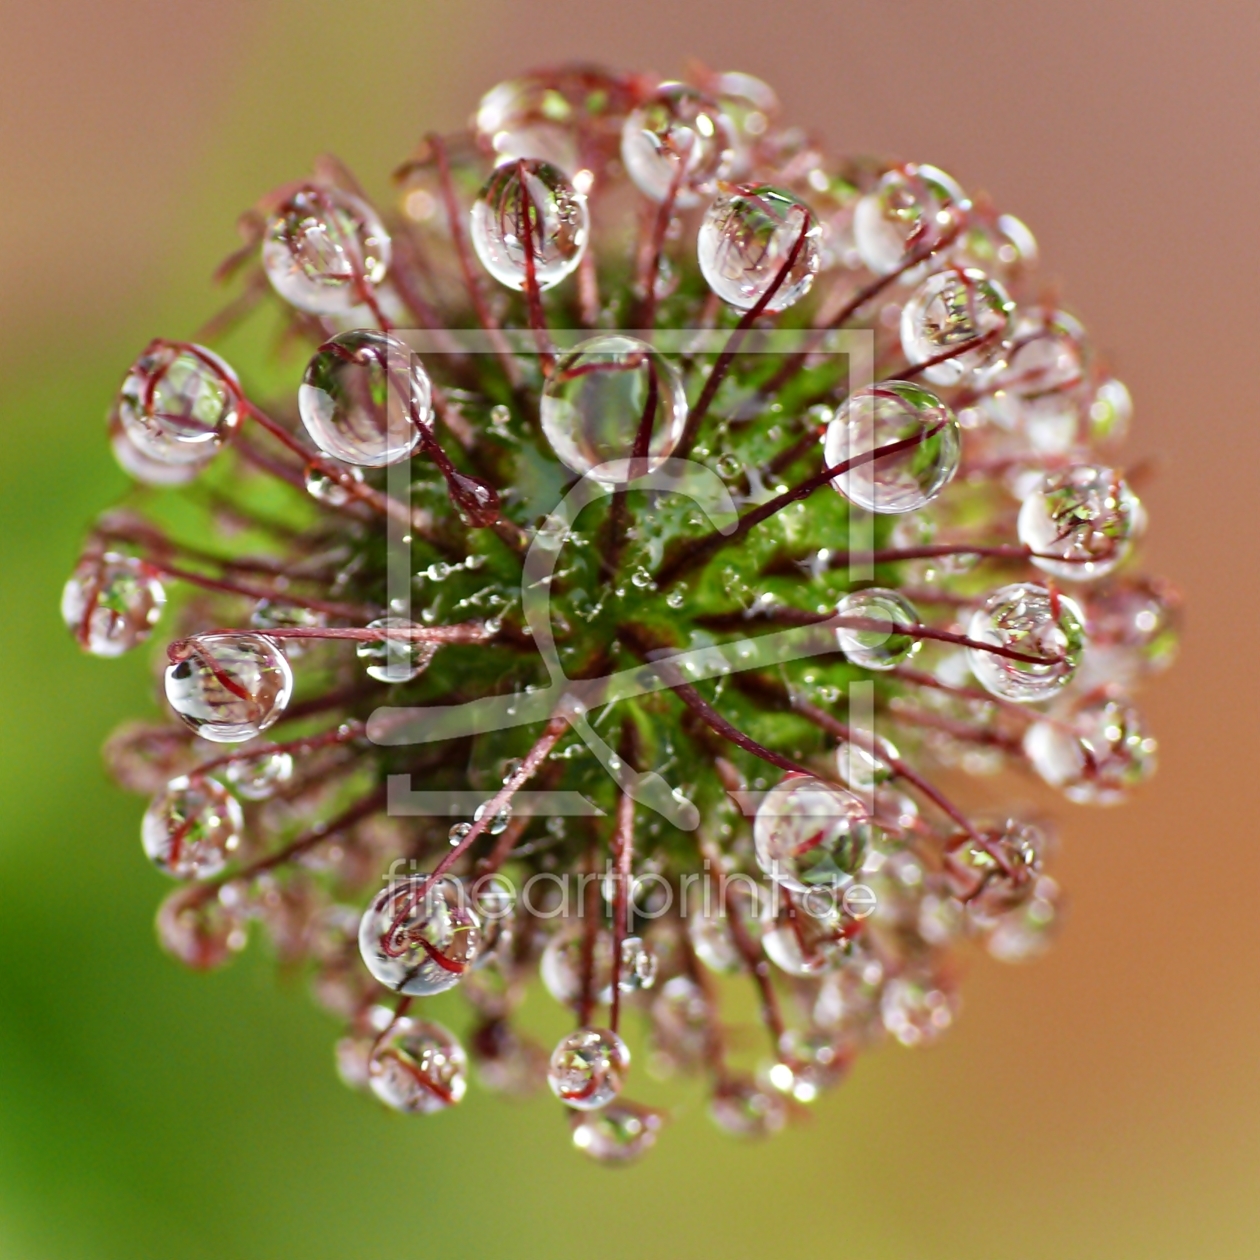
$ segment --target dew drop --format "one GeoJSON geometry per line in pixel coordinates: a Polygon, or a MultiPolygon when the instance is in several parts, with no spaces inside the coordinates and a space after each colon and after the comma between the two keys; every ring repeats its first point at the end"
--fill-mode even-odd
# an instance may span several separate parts
{"type": "Polygon", "coordinates": [[[187,725],[201,737],[217,743],[241,742],[255,737],[279,719],[291,696],[293,684],[292,668],[275,642],[261,635],[241,633],[199,635],[186,641],[186,656],[165,670],[165,691],[169,704],[187,725]]]}
{"type": "Polygon", "coordinates": [[[107,552],[102,554],[90,554],[82,558],[62,591],[61,616],[83,649],[96,656],[114,658],[145,642],[159,619],[166,600],[165,591],[154,570],[142,561],[132,557],[107,552]]]}
{"type": "Polygon", "coordinates": [[[173,780],[152,801],[142,820],[141,837],[145,853],[160,871],[177,879],[211,879],[226,867],[229,857],[240,843],[243,820],[240,806],[224,787],[212,779],[182,776],[173,780]]]}

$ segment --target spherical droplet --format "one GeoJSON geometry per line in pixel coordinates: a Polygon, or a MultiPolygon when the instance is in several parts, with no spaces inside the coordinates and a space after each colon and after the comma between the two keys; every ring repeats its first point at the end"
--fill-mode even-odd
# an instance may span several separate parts
{"type": "Polygon", "coordinates": [[[756,306],[777,283],[778,287],[763,309],[766,314],[782,312],[807,294],[819,269],[820,226],[811,209],[790,193],[767,185],[752,185],[721,194],[711,205],[699,229],[697,248],[700,269],[711,289],[726,303],[744,312],[756,306]]]}
{"type": "Polygon", "coordinates": [[[883,588],[870,588],[843,596],[837,606],[837,617],[864,619],[874,623],[868,628],[839,626],[836,631],[838,645],[852,663],[867,669],[889,670],[910,659],[920,648],[921,640],[895,631],[895,626],[918,626],[920,618],[914,606],[899,591],[883,588]]]}
{"type": "MultiPolygon", "coordinates": [[[[385,683],[399,683],[411,681],[428,666],[437,652],[438,644],[413,638],[402,633],[384,634],[381,638],[360,641],[356,650],[359,659],[369,662],[366,671],[369,677],[385,683]]],[[[387,616],[368,623],[367,630],[404,632],[418,629],[416,623],[401,617],[387,616]]]]}
{"type": "Polygon", "coordinates": [[[179,888],[165,899],[159,910],[156,924],[159,943],[166,952],[188,967],[198,970],[209,970],[221,966],[247,945],[247,935],[243,918],[200,887],[179,888]]]}
{"type": "Polygon", "coordinates": [[[1112,469],[1096,465],[1080,464],[1047,474],[1039,488],[1024,500],[1018,519],[1018,539],[1033,552],[1032,564],[1060,578],[1079,581],[1091,580],[1111,572],[1127,555],[1139,524],[1138,502],[1123,477],[1112,469]]]}
{"type": "Polygon", "coordinates": [[[1047,952],[1062,921],[1063,909],[1061,894],[1057,884],[1050,878],[1043,876],[1036,883],[1033,894],[1024,904],[1002,916],[995,923],[986,940],[986,948],[992,957],[1005,963],[1020,963],[1034,960],[1047,952]]]}
{"type": "Polygon", "coordinates": [[[936,497],[957,471],[961,455],[960,428],[952,411],[933,393],[911,382],[889,381],[855,392],[836,412],[826,431],[824,451],[827,467],[851,464],[832,481],[833,487],[858,506],[877,513],[902,513],[916,511],[936,497]],[[887,454],[871,455],[885,449],[887,454]]]}
{"type": "Polygon", "coordinates": [[[621,943],[619,977],[619,988],[622,993],[633,993],[651,989],[655,983],[659,967],[659,960],[655,952],[639,936],[626,936],[621,943]]]}
{"type": "Polygon", "coordinates": [[[1147,732],[1141,714],[1133,705],[1118,697],[1104,695],[1090,698],[1074,707],[1070,714],[1033,723],[1024,734],[1023,749],[1038,774],[1050,785],[1063,790],[1068,798],[1079,803],[1109,805],[1122,802],[1129,790],[1151,776],[1156,768],[1157,743],[1147,732]]]}
{"type": "Polygon", "coordinates": [[[886,172],[875,190],[859,199],[854,212],[854,241],[865,267],[879,275],[891,274],[912,254],[929,251],[941,242],[969,206],[964,193],[952,178],[937,168],[927,165],[907,164],[886,172]]]}
{"type": "Polygon", "coordinates": [[[698,203],[701,194],[725,175],[732,160],[732,137],[730,125],[717,103],[697,90],[681,83],[664,83],[626,117],[622,132],[621,155],[628,176],[645,195],[658,203],[666,200],[677,179],[676,206],[689,206],[698,203]]]}
{"type": "Polygon", "coordinates": [[[556,1097],[569,1106],[582,1111],[596,1110],[611,1102],[620,1093],[630,1062],[629,1050],[618,1034],[606,1029],[585,1026],[567,1035],[557,1045],[551,1056],[547,1081],[556,1097]]]}
{"type": "Polygon", "coordinates": [[[838,776],[847,786],[857,792],[871,792],[889,779],[893,773],[891,765],[900,755],[896,747],[889,741],[870,732],[854,730],[854,740],[842,740],[838,742],[835,754],[838,776]]]}
{"type": "Polygon", "coordinates": [[[1097,443],[1112,446],[1119,445],[1127,435],[1133,412],[1133,401],[1129,390],[1123,382],[1114,378],[1106,378],[1097,385],[1088,411],[1090,440],[1097,443]]]}
{"type": "Polygon", "coordinates": [[[398,1019],[372,1050],[368,1067],[368,1083],[373,1093],[390,1108],[408,1114],[431,1114],[457,1104],[466,1093],[466,1055],[455,1036],[440,1023],[403,1017],[398,1019]]]}
{"type": "Polygon", "coordinates": [[[712,1120],[720,1128],[731,1135],[744,1138],[765,1138],[781,1130],[787,1120],[787,1109],[782,1096],[775,1092],[764,1089],[753,1080],[734,1076],[723,1081],[716,1087],[710,1102],[709,1113],[712,1120]]]}
{"type": "Polygon", "coordinates": [[[927,966],[919,965],[910,968],[889,980],[881,995],[881,1017],[886,1030],[902,1045],[916,1047],[932,1044],[952,1025],[957,1015],[959,1004],[957,993],[953,986],[927,966]]]}
{"type": "Polygon", "coordinates": [[[754,822],[754,842],[757,864],[764,873],[789,890],[802,893],[819,886],[835,888],[849,883],[860,869],[874,832],[868,816],[856,795],[805,775],[789,775],[767,793],[759,805],[754,822]]]}
{"type": "Polygon", "coordinates": [[[300,310],[319,315],[341,315],[364,303],[373,287],[383,281],[391,257],[391,241],[375,211],[359,198],[335,187],[310,185],[292,193],[269,220],[262,246],[262,266],[279,297],[300,310]]]}
{"type": "Polygon", "coordinates": [[[664,356],[637,338],[616,334],[589,339],[560,357],[542,392],[541,421],[545,436],[559,459],[574,472],[591,475],[604,484],[618,484],[657,468],[674,451],[686,423],[687,403],[680,375],[664,356]],[[633,459],[641,436],[646,436],[641,459],[633,459]]]}
{"type": "Polygon", "coordinates": [[[141,836],[145,853],[162,872],[178,879],[211,879],[226,867],[230,855],[239,845],[243,824],[241,808],[228,791],[214,779],[182,777],[173,780],[152,801],[142,820],[141,836]]]}
{"type": "Polygon", "coordinates": [[[229,762],[225,769],[225,777],[238,796],[250,801],[258,801],[270,798],[277,790],[291,779],[294,767],[293,755],[285,751],[268,751],[264,750],[255,755],[244,755],[229,762]]]}
{"type": "Polygon", "coordinates": [[[132,366],[122,386],[117,402],[117,414],[124,433],[142,457],[161,465],[204,465],[238,426],[242,412],[239,384],[233,371],[215,353],[196,345],[154,340],[132,366]]]}
{"type": "Polygon", "coordinates": [[[838,1084],[845,1078],[855,1058],[854,1046],[833,1031],[813,1028],[805,1030],[788,1030],[781,1048],[784,1057],[771,1068],[768,1074],[770,1084],[801,1103],[812,1103],[826,1090],[838,1084]]]}
{"type": "Polygon", "coordinates": [[[534,281],[539,290],[551,289],[576,270],[587,247],[590,224],[586,200],[558,168],[541,161],[520,159],[499,165],[479,193],[471,212],[471,240],[479,259],[494,279],[514,290],[528,290],[531,261],[534,281]]]}
{"type": "Polygon", "coordinates": [[[336,477],[314,465],[307,466],[304,478],[306,492],[313,498],[334,508],[345,506],[351,499],[352,493],[346,482],[362,484],[364,480],[362,472],[356,467],[338,464],[337,468],[340,476],[336,477]]]}
{"type": "Polygon", "coordinates": [[[345,464],[380,468],[407,458],[421,440],[420,426],[432,423],[430,378],[419,360],[404,343],[384,333],[366,328],[339,334],[323,344],[309,362],[298,392],[299,413],[309,436],[323,453],[345,464]]]}
{"type": "Polygon", "coordinates": [[[84,650],[97,656],[112,657],[120,655],[146,641],[160,616],[167,597],[154,569],[137,558],[107,552],[87,555],[81,560],[63,589],[61,611],[63,619],[84,650]]]}
{"type": "Polygon", "coordinates": [[[455,986],[471,968],[482,944],[479,918],[465,902],[460,889],[446,880],[433,881],[424,875],[391,882],[374,900],[361,919],[359,934],[360,952],[369,971],[383,985],[402,994],[427,997],[455,986]]]}
{"type": "Polygon", "coordinates": [[[908,300],[901,314],[900,335],[903,352],[911,364],[923,363],[956,350],[954,356],[921,369],[923,379],[937,385],[955,385],[1000,361],[1008,344],[1015,305],[1002,286],[976,269],[950,268],[928,277],[908,300]]]}
{"type": "Polygon", "coordinates": [[[944,872],[949,893],[967,906],[972,916],[979,919],[990,919],[1015,907],[1031,896],[1044,856],[1045,840],[1040,831],[1030,824],[1013,819],[1000,828],[982,828],[978,838],[964,833],[951,842],[945,853],[944,872]]]}
{"type": "Polygon", "coordinates": [[[1170,665],[1177,653],[1181,600],[1175,589],[1163,580],[1141,577],[1110,578],[1098,587],[1089,590],[1085,604],[1090,645],[1090,655],[1112,679],[1122,681],[1127,677],[1162,671],[1170,665]]]}
{"type": "Polygon", "coordinates": [[[172,708],[192,730],[203,738],[218,743],[240,742],[254,738],[277,720],[287,706],[293,687],[292,668],[275,642],[261,635],[242,633],[198,635],[186,641],[184,658],[169,666],[165,673],[165,693],[172,708]]]}
{"type": "Polygon", "coordinates": [[[762,947],[766,955],[775,966],[789,975],[799,977],[816,975],[826,970],[845,953],[846,946],[835,888],[817,885],[804,896],[811,902],[826,901],[822,906],[810,905],[810,912],[790,904],[779,907],[778,915],[772,915],[773,902],[768,902],[763,924],[762,947]],[[821,911],[815,918],[814,909],[821,911]]]}
{"type": "Polygon", "coordinates": [[[996,214],[990,207],[973,206],[965,226],[949,254],[958,265],[977,268],[989,275],[1005,279],[1014,279],[1024,275],[1038,264],[1039,249],[1035,236],[1021,220],[1010,214],[996,214]]]}
{"type": "Polygon", "coordinates": [[[977,680],[995,696],[1019,702],[1036,702],[1048,699],[1070,682],[1080,664],[1084,643],[1083,615],[1073,599],[1033,583],[1015,583],[994,591],[972,617],[967,633],[971,639],[1038,659],[1015,659],[977,648],[968,648],[968,659],[977,680]]]}
{"type": "Polygon", "coordinates": [[[572,1123],[573,1145],[585,1155],[599,1163],[612,1165],[629,1163],[638,1159],[654,1145],[664,1118],[661,1112],[629,1102],[614,1102],[598,1110],[573,1115],[572,1123]]]}
{"type": "MultiPolygon", "coordinates": [[[[575,1005],[582,1000],[587,971],[587,933],[584,924],[573,924],[562,928],[548,941],[539,963],[539,974],[545,988],[556,1001],[566,1005],[575,1005]]],[[[612,936],[606,929],[598,928],[589,947],[591,951],[589,967],[593,1000],[598,1003],[607,1003],[612,997],[612,936]]]]}

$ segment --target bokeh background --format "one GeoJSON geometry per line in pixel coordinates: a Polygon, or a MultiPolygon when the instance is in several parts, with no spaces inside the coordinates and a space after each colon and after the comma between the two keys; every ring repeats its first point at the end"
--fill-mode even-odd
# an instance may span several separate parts
{"type": "Polygon", "coordinates": [[[312,4],[219,0],[214,6],[117,0],[4,6],[0,13],[0,740],[0,1255],[22,1260],[474,1254],[511,1256],[844,1254],[856,1258],[978,1257],[1239,1260],[1260,1254],[1260,850],[1257,840],[1257,515],[1260,415],[1256,414],[1260,14],[1253,0],[1064,0],[1047,4],[726,0],[312,4]],[[218,301],[207,282],[241,208],[330,148],[376,190],[425,129],[461,124],[486,86],[530,65],[576,55],[677,73],[688,56],[761,75],[837,146],[936,162],[1032,224],[1047,264],[1138,399],[1132,458],[1156,457],[1147,562],[1182,585],[1190,607],[1182,661],[1144,699],[1163,746],[1161,775],[1128,809],[1100,813],[1065,807],[1063,873],[1075,910],[1061,947],[1032,968],[973,967],[961,1026],[935,1051],[872,1054],[806,1125],[761,1148],[729,1143],[703,1120],[695,1093],[676,1090],[678,1121],[643,1166],[612,1174],[581,1162],[548,1101],[513,1106],[474,1090],[457,1113],[409,1123],[344,1090],[332,1072],[333,1027],[255,951],[213,977],[186,975],[155,949],[150,920],[163,886],[135,843],[141,804],[107,785],[96,750],[112,724],[144,707],[146,663],[82,659],[57,620],[56,599],[89,519],[121,491],[100,418],[123,368],[152,334],[186,335],[218,301]]]}

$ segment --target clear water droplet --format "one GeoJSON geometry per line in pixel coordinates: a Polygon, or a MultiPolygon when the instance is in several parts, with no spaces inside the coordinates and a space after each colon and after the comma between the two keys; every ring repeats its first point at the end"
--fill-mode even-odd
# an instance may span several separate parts
{"type": "Polygon", "coordinates": [[[368,1083],[373,1093],[391,1109],[409,1114],[428,1114],[444,1110],[458,1103],[466,1093],[466,1055],[455,1036],[441,1024],[404,1017],[396,1020],[386,1034],[373,1048],[368,1065],[368,1083]]]}
{"type": "Polygon", "coordinates": [[[712,1120],[721,1129],[734,1136],[744,1138],[762,1138],[770,1136],[783,1128],[787,1119],[786,1105],[782,1097],[775,1092],[764,1089],[751,1079],[733,1077],[725,1080],[716,1087],[710,1102],[709,1113],[712,1120]]]}
{"type": "Polygon", "coordinates": [[[941,241],[969,204],[962,190],[952,178],[937,168],[928,165],[906,164],[886,172],[875,190],[859,199],[854,209],[853,231],[855,247],[865,266],[879,276],[895,272],[909,255],[930,249],[941,241]]]}
{"type": "MultiPolygon", "coordinates": [[[[358,659],[369,662],[366,669],[368,676],[380,682],[396,684],[410,681],[420,674],[430,664],[438,649],[437,643],[410,638],[402,632],[360,642],[356,649],[358,659]]],[[[402,617],[388,616],[368,622],[367,630],[405,632],[417,629],[416,623],[402,617]]]]}
{"type": "Polygon", "coordinates": [[[603,1164],[625,1164],[639,1159],[654,1145],[663,1121],[662,1112],[629,1102],[614,1102],[596,1111],[578,1114],[573,1117],[572,1138],[574,1146],[590,1159],[603,1164]]]}
{"type": "Polygon", "coordinates": [[[622,993],[633,993],[651,989],[655,983],[659,968],[659,960],[655,952],[639,936],[626,936],[621,943],[619,978],[619,988],[622,993]]]}
{"type": "Polygon", "coordinates": [[[820,227],[810,208],[790,193],[767,185],[753,185],[721,194],[709,208],[699,230],[697,250],[700,269],[711,289],[724,301],[739,310],[750,310],[765,297],[795,253],[795,260],[763,310],[770,315],[788,309],[808,293],[819,268],[820,227]]]}
{"type": "Polygon", "coordinates": [[[838,741],[835,754],[838,775],[842,781],[855,791],[870,792],[888,781],[892,774],[891,763],[899,758],[899,751],[891,742],[868,731],[854,730],[855,739],[838,741]]]}
{"type": "Polygon", "coordinates": [[[179,888],[163,902],[157,915],[157,933],[160,945],[169,954],[188,967],[198,970],[210,970],[223,965],[244,948],[248,940],[243,917],[214,897],[207,897],[201,887],[179,888]]]}
{"type": "Polygon", "coordinates": [[[1043,861],[1046,842],[1039,828],[1016,819],[1009,819],[999,828],[983,827],[979,839],[964,833],[956,837],[946,849],[944,864],[946,884],[951,895],[966,904],[970,916],[977,921],[989,920],[1017,906],[1031,896],[1043,861]]]}
{"type": "Polygon", "coordinates": [[[697,90],[681,83],[664,83],[625,118],[621,139],[621,157],[628,175],[641,192],[656,202],[664,202],[681,166],[675,205],[684,206],[696,205],[701,195],[727,174],[733,156],[731,127],[716,102],[697,90]]]}
{"type": "Polygon", "coordinates": [[[975,677],[990,693],[1009,700],[1032,703],[1048,699],[1070,682],[1080,664],[1084,643],[1083,615],[1073,599],[1033,583],[1016,583],[994,591],[973,615],[967,633],[971,639],[1042,658],[1045,662],[1017,660],[974,648],[968,649],[968,659],[975,677]]]}
{"type": "Polygon", "coordinates": [[[1058,885],[1050,878],[1043,876],[1037,881],[1032,897],[1018,908],[1000,917],[993,926],[986,940],[986,947],[991,956],[1001,962],[1020,963],[1035,960],[1047,951],[1062,923],[1063,911],[1062,898],[1058,885]]]}
{"type": "Polygon", "coordinates": [[[364,302],[369,288],[383,281],[391,256],[391,240],[375,211],[355,195],[332,187],[310,185],[293,192],[270,219],[262,245],[262,266],[278,296],[299,310],[319,315],[343,315],[364,302]]]}
{"type": "Polygon", "coordinates": [[[874,830],[861,801],[849,792],[804,775],[789,775],[764,795],[754,819],[754,845],[757,864],[768,877],[793,892],[804,893],[815,887],[835,888],[849,884],[861,867],[874,830]]]}
{"type": "MultiPolygon", "coordinates": [[[[510,822],[512,812],[510,803],[507,803],[491,817],[485,830],[489,835],[500,835],[506,830],[510,822]]],[[[477,808],[474,814],[474,821],[479,821],[486,816],[491,802],[485,802],[477,808]]]]}
{"type": "Polygon", "coordinates": [[[688,404],[678,372],[666,358],[643,341],[616,333],[589,339],[561,356],[543,390],[540,415],[544,434],[559,459],[576,473],[592,475],[603,484],[617,484],[656,468],[671,454],[683,432],[688,404]],[[641,467],[631,458],[646,415],[652,431],[641,467]]]}
{"type": "Polygon", "coordinates": [[[447,990],[457,984],[471,968],[481,946],[480,922],[459,889],[445,880],[433,882],[425,875],[394,881],[377,896],[362,917],[359,932],[360,953],[369,971],[381,984],[397,992],[414,996],[427,996],[447,990]]]}
{"type": "Polygon", "coordinates": [[[239,846],[243,824],[241,807],[222,785],[212,779],[181,776],[173,780],[152,801],[142,820],[141,837],[145,853],[158,869],[177,879],[211,879],[226,867],[230,854],[239,846]]]}
{"type": "Polygon", "coordinates": [[[1150,777],[1156,768],[1157,743],[1147,732],[1142,716],[1134,706],[1116,695],[1089,698],[1075,706],[1070,714],[1032,724],[1024,734],[1023,749],[1034,769],[1046,782],[1077,803],[1109,805],[1121,803],[1131,789],[1150,777]]]}
{"type": "Polygon", "coordinates": [[[555,1096],[572,1108],[583,1111],[596,1110],[613,1101],[621,1091],[630,1063],[630,1053],[624,1042],[616,1033],[604,1028],[587,1027],[578,1029],[562,1038],[551,1055],[548,1072],[548,1083],[555,1096]]]}
{"type": "MultiPolygon", "coordinates": [[[[539,974],[544,986],[553,999],[565,1005],[574,1005],[582,999],[585,973],[586,934],[584,925],[576,924],[561,928],[548,942],[540,959],[539,974]]],[[[601,1004],[610,1001],[612,994],[612,935],[601,927],[594,935],[591,969],[593,999],[601,1004]]]]}
{"type": "Polygon", "coordinates": [[[578,266],[587,247],[590,227],[586,200],[558,168],[541,161],[521,159],[500,164],[480,192],[471,210],[471,240],[479,259],[493,278],[511,289],[524,290],[528,288],[529,260],[532,253],[534,278],[539,290],[549,290],[570,275],[578,266]]]}
{"type": "Polygon", "coordinates": [[[292,778],[294,763],[292,755],[284,751],[264,751],[255,755],[236,758],[226,766],[225,777],[238,796],[251,801],[258,801],[267,799],[292,778]]]}
{"type": "Polygon", "coordinates": [[[836,615],[882,623],[867,629],[839,626],[836,631],[838,645],[852,663],[867,669],[890,670],[912,658],[921,647],[921,640],[895,631],[894,626],[917,626],[920,620],[917,610],[899,591],[885,588],[871,588],[846,595],[837,604],[836,615]]]}
{"type": "Polygon", "coordinates": [[[953,1024],[958,1012],[958,997],[955,989],[926,965],[920,964],[908,968],[888,981],[883,990],[880,1004],[882,1021],[887,1032],[903,1045],[910,1047],[926,1046],[936,1041],[953,1024]]]}
{"type": "Polygon", "coordinates": [[[906,303],[901,313],[900,336],[902,349],[909,363],[921,363],[983,338],[986,344],[956,354],[951,358],[921,369],[924,380],[937,385],[954,385],[1001,362],[1009,342],[1015,305],[1001,285],[975,269],[951,268],[932,275],[924,281],[906,303]]]}
{"type": "Polygon", "coordinates": [[[403,342],[384,333],[366,328],[339,334],[323,344],[309,362],[298,392],[299,412],[309,437],[323,453],[345,464],[378,468],[404,460],[414,449],[421,439],[420,426],[431,425],[431,387],[428,375],[420,361],[403,342]]]}
{"type": "Polygon", "coordinates": [[[825,433],[824,454],[828,468],[847,462],[851,465],[831,482],[834,488],[855,505],[877,513],[904,513],[918,510],[935,498],[956,474],[961,455],[960,429],[955,415],[935,394],[911,382],[889,381],[855,392],[840,406],[825,433]],[[903,448],[872,458],[873,452],[905,443],[903,448]]]}
{"type": "Polygon", "coordinates": [[[132,557],[107,552],[84,556],[63,589],[60,615],[85,652],[102,657],[116,657],[146,641],[159,619],[166,600],[165,591],[154,570],[142,561],[132,557]]]}
{"type": "Polygon", "coordinates": [[[356,467],[338,465],[341,478],[335,477],[312,465],[307,468],[305,475],[305,489],[311,497],[332,507],[341,507],[348,503],[352,497],[350,491],[342,482],[348,480],[361,485],[364,480],[362,472],[356,467]]]}
{"type": "Polygon", "coordinates": [[[292,693],[293,677],[291,667],[275,642],[261,635],[244,633],[198,635],[186,641],[186,656],[165,670],[165,691],[168,702],[181,719],[202,738],[218,743],[242,742],[253,738],[272,725],[285,709],[292,693]]]}
{"type": "Polygon", "coordinates": [[[142,457],[162,465],[203,467],[241,422],[240,387],[234,372],[215,353],[196,345],[154,340],[131,367],[117,398],[117,415],[126,436],[142,457]]]}
{"type": "Polygon", "coordinates": [[[1140,522],[1138,501],[1119,472],[1097,465],[1080,464],[1047,474],[1039,487],[1024,500],[1018,518],[1018,539],[1035,553],[1031,562],[1039,568],[1061,578],[1078,581],[1093,580],[1110,572],[1126,558],[1140,522]]]}

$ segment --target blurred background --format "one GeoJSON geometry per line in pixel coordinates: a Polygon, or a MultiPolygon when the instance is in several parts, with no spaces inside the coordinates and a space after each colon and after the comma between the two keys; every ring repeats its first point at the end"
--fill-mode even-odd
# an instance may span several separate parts
{"type": "Polygon", "coordinates": [[[1053,4],[703,0],[332,4],[221,0],[213,6],[117,0],[4,6],[0,20],[0,326],[7,352],[0,403],[0,739],[0,1256],[17,1260],[114,1257],[345,1257],[371,1253],[742,1257],[786,1250],[902,1260],[977,1257],[1240,1260],[1260,1254],[1260,855],[1256,823],[1258,555],[1255,522],[1260,444],[1255,386],[1260,185],[1260,11],[1252,0],[1062,0],[1053,4]],[[164,885],[136,843],[142,803],[106,783],[97,749],[112,726],[144,708],[146,662],[82,658],[57,618],[58,595],[89,521],[124,485],[106,447],[101,415],[125,367],[151,335],[186,336],[217,304],[208,273],[233,244],[237,212],[332,149],[376,192],[425,130],[461,125],[486,87],[535,64],[578,56],[677,74],[688,56],[767,78],[796,120],[818,127],[835,147],[935,162],[1033,226],[1045,263],[1138,400],[1130,458],[1156,457],[1147,563],[1182,586],[1190,609],[1181,661],[1141,701],[1161,741],[1161,774],[1128,808],[1103,813],[1062,806],[1072,919],[1059,948],[1030,968],[973,965],[962,1024],[934,1051],[873,1053],[806,1124],[765,1147],[733,1145],[703,1120],[697,1091],[675,1089],[677,1120],[644,1164],[611,1174],[576,1157],[553,1103],[510,1104],[474,1089],[457,1113],[408,1122],[345,1090],[332,1070],[333,1025],[255,949],[219,975],[187,975],[155,948],[150,921],[164,885]]]}

